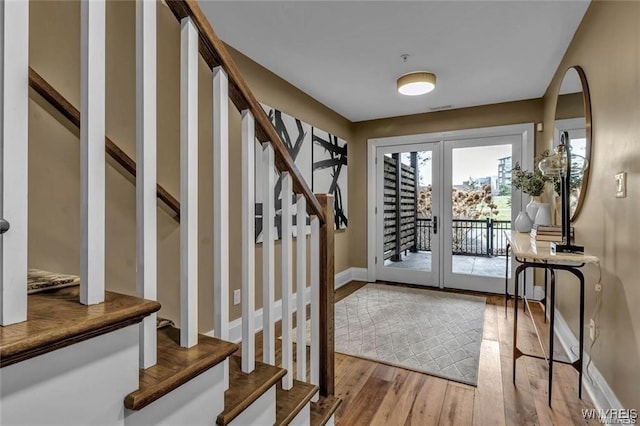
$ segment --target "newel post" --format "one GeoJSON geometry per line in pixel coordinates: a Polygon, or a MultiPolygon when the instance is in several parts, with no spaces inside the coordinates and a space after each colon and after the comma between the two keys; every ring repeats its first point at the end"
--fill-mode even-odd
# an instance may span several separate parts
{"type": "Polygon", "coordinates": [[[320,358],[319,362],[320,376],[319,380],[320,394],[326,396],[334,394],[335,375],[334,356],[334,291],[335,287],[334,280],[335,276],[334,267],[334,196],[326,194],[315,194],[322,208],[325,220],[320,226],[320,286],[320,358]]]}

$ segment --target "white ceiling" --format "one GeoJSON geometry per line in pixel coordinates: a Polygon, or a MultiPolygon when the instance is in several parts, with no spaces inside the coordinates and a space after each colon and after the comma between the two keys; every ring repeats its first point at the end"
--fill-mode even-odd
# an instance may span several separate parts
{"type": "Polygon", "coordinates": [[[201,6],[221,39],[319,101],[352,121],[357,121],[426,112],[446,106],[455,108],[542,97],[589,4],[588,0],[566,1],[344,1],[201,1],[201,6]],[[396,90],[396,77],[413,70],[427,70],[437,74],[437,88],[429,94],[416,97],[401,96],[396,90]],[[411,54],[407,63],[401,61],[403,53],[411,54]]]}

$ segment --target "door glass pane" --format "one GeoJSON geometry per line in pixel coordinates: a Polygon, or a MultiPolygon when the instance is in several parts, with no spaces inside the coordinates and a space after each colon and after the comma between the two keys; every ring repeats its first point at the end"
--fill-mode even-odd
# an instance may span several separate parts
{"type": "Polygon", "coordinates": [[[384,266],[398,268],[427,271],[432,271],[431,246],[433,232],[431,220],[432,198],[432,165],[433,151],[427,151],[386,154],[384,158],[383,213],[384,266]]]}
{"type": "Polygon", "coordinates": [[[502,230],[511,229],[511,163],[512,149],[510,144],[452,149],[452,231],[452,272],[479,276],[504,277],[506,264],[506,243],[502,230]]]}

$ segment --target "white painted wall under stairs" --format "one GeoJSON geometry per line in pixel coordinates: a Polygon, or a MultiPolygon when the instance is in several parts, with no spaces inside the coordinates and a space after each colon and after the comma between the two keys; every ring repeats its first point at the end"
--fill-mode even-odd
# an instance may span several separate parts
{"type": "MultiPolygon", "coordinates": [[[[139,363],[139,325],[133,325],[5,367],[0,370],[0,424],[7,426],[30,426],[47,425],[84,426],[88,425],[121,426],[178,425],[212,425],[224,407],[224,392],[228,385],[224,372],[228,365],[226,360],[212,368],[138,411],[127,410],[124,406],[124,398],[138,387],[139,363]]],[[[230,425],[274,425],[276,418],[276,391],[274,385],[237,417],[232,421],[230,425]]],[[[297,426],[310,424],[310,403],[290,423],[297,426]]]]}

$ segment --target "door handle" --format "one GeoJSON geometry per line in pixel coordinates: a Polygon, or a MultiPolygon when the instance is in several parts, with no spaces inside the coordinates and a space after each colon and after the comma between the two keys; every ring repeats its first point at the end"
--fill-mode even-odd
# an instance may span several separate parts
{"type": "Polygon", "coordinates": [[[436,234],[437,234],[438,228],[438,218],[439,217],[435,216],[433,218],[433,233],[436,234]]]}
{"type": "Polygon", "coordinates": [[[4,219],[0,219],[0,234],[4,234],[5,233],[9,230],[10,226],[10,223],[4,219]]]}

